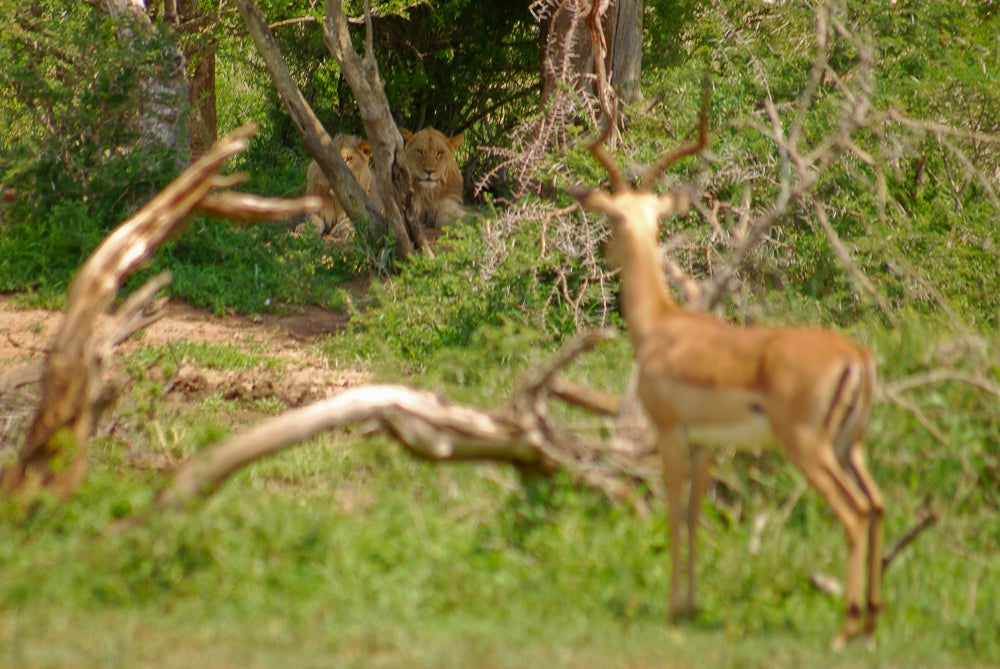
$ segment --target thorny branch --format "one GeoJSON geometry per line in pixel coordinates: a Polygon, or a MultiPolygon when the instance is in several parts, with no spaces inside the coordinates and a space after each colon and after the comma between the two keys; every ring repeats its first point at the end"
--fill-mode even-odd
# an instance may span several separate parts
{"type": "Polygon", "coordinates": [[[754,249],[764,240],[774,224],[791,210],[792,206],[811,193],[819,181],[846,151],[860,152],[853,141],[853,135],[868,124],[869,99],[873,86],[873,50],[871,46],[848,30],[832,16],[830,2],[817,6],[815,38],[816,56],[803,93],[798,100],[796,114],[786,136],[783,122],[769,91],[765,103],[765,112],[769,125],[751,124],[763,135],[769,138],[778,147],[780,171],[778,194],[768,209],[758,216],[750,216],[748,228],[742,238],[738,239],[725,266],[718,269],[706,286],[696,308],[711,309],[717,306],[728,293],[736,289],[738,272],[754,249]],[[802,129],[819,85],[824,78],[832,79],[844,98],[838,125],[834,132],[809,146],[804,144],[802,129]],[[834,31],[856,48],[858,62],[850,86],[829,65],[830,36],[834,31]]]}

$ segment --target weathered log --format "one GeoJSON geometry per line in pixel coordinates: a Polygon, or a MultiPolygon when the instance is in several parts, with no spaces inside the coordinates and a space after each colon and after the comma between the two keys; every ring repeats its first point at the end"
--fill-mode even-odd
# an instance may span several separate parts
{"type": "Polygon", "coordinates": [[[545,459],[532,439],[511,419],[451,403],[430,392],[396,385],[373,385],[348,389],[333,397],[279,415],[198,454],[179,467],[168,484],[158,495],[157,505],[161,507],[177,507],[197,497],[208,495],[238,469],[261,458],[298,444],[316,435],[337,427],[373,420],[415,455],[437,461],[472,460],[490,460],[540,467],[545,459]]]}

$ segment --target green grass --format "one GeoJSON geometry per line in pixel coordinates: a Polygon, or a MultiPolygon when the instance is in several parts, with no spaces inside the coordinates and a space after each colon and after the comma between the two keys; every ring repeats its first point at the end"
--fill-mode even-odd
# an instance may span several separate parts
{"type": "MultiPolygon", "coordinates": [[[[854,647],[841,656],[829,656],[826,645],[840,618],[840,603],[818,594],[806,583],[810,569],[839,570],[843,539],[813,499],[804,501],[804,518],[784,528],[755,557],[746,557],[747,528],[712,525],[702,535],[702,614],[696,622],[670,627],[664,624],[668,567],[662,518],[646,522],[559,483],[534,499],[498,486],[477,467],[437,469],[395,454],[395,447],[377,442],[346,452],[326,452],[326,471],[294,486],[276,484],[275,478],[247,475],[190,516],[159,517],[123,535],[102,535],[101,526],[130,495],[115,485],[102,489],[100,472],[80,502],[65,511],[31,521],[32,530],[2,548],[4,578],[0,660],[10,667],[69,666],[256,666],[515,667],[544,663],[556,666],[970,666],[994,664],[1000,655],[994,633],[1000,612],[986,593],[997,591],[998,575],[990,554],[954,544],[949,526],[926,537],[890,572],[886,583],[887,609],[874,653],[854,647]],[[367,508],[344,513],[335,502],[337,489],[356,488],[372,494],[367,508]],[[967,602],[972,582],[980,593],[973,607],[967,602]]],[[[888,526],[898,532],[902,514],[896,509],[888,526]]]]}
{"type": "MultiPolygon", "coordinates": [[[[996,426],[966,389],[942,387],[916,400],[956,406],[952,443],[938,444],[905,412],[883,401],[876,410],[870,445],[872,467],[887,496],[887,538],[890,543],[912,524],[925,500],[942,512],[942,521],[906,550],[885,576],[886,608],[873,652],[858,646],[833,656],[827,647],[842,618],[842,601],[820,594],[807,581],[815,569],[843,578],[844,538],[824,505],[810,490],[783,523],[769,525],[759,553],[747,555],[752,517],[782,505],[800,485],[798,476],[778,454],[723,456],[700,538],[699,573],[701,612],[694,622],[666,624],[669,566],[667,528],[661,507],[647,520],[565,480],[523,479],[508,468],[480,465],[436,466],[414,460],[391,441],[350,430],[327,435],[248,468],[190,513],[155,515],[123,534],[108,530],[115,519],[147,507],[159,475],[130,465],[129,452],[160,447],[136,431],[127,445],[107,437],[94,446],[92,474],[80,496],[64,506],[42,505],[3,526],[0,565],[0,666],[11,667],[491,667],[974,667],[1000,664],[1000,609],[992,593],[1000,591],[998,552],[996,426]]],[[[445,351],[410,383],[434,387],[480,406],[503,402],[518,375],[545,356],[510,338],[511,355],[487,335],[495,361],[470,378],[447,372],[445,351]]],[[[209,400],[184,410],[162,403],[155,418],[185,435],[172,451],[176,458],[238,427],[241,408],[209,400]]],[[[624,380],[627,345],[621,340],[605,344],[572,368],[573,377],[612,388],[624,380]]],[[[873,331],[868,338],[890,374],[898,356],[934,342],[914,325],[905,344],[896,331],[873,331]]]]}
{"type": "Polygon", "coordinates": [[[178,364],[182,361],[197,366],[220,370],[248,370],[261,367],[274,369],[281,363],[277,360],[266,356],[263,345],[249,345],[251,349],[257,348],[257,352],[246,352],[247,345],[239,347],[231,345],[208,342],[179,341],[167,344],[145,347],[130,356],[128,360],[131,364],[146,366],[162,360],[169,360],[178,364]]]}

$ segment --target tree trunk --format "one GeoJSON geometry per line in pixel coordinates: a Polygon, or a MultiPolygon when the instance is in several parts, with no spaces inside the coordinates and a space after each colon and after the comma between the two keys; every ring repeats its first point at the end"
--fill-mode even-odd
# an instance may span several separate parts
{"type": "Polygon", "coordinates": [[[642,50],[642,26],[643,4],[642,0],[617,0],[612,12],[608,12],[612,17],[610,34],[608,38],[608,67],[611,79],[611,85],[621,100],[629,104],[642,98],[640,85],[642,50]]]}
{"type": "Polygon", "coordinates": [[[415,215],[411,204],[413,195],[409,172],[403,159],[404,146],[403,139],[394,121],[374,55],[371,16],[366,1],[366,35],[364,60],[354,50],[341,0],[326,0],[323,30],[326,45],[340,66],[343,75],[354,95],[364,124],[368,140],[372,147],[373,171],[375,179],[373,193],[380,201],[384,215],[395,237],[397,254],[403,258],[415,249],[427,253],[431,253],[421,224],[415,215]]]}
{"type": "Polygon", "coordinates": [[[575,90],[594,95],[593,75],[593,56],[586,21],[587,7],[576,0],[557,0],[548,7],[548,11],[540,19],[541,91],[541,106],[545,106],[560,82],[568,82],[575,90]]]}
{"type": "MultiPolygon", "coordinates": [[[[139,127],[143,143],[155,144],[176,149],[180,163],[187,162],[185,138],[181,130],[182,114],[187,92],[184,55],[177,48],[170,50],[171,62],[166,62],[156,77],[148,77],[141,85],[142,97],[137,103],[140,110],[139,127]]],[[[143,35],[149,34],[152,29],[151,20],[141,0],[105,0],[104,5],[108,13],[114,18],[123,18],[118,36],[123,42],[134,43],[143,35]]]]}
{"type": "MultiPolygon", "coordinates": [[[[260,53],[272,77],[273,82],[307,150],[325,174],[342,206],[356,226],[359,236],[370,244],[375,243],[389,230],[389,226],[381,212],[361,188],[333,144],[332,140],[306,101],[300,90],[293,80],[286,64],[276,45],[260,10],[252,0],[237,0],[237,6],[260,53]],[[360,221],[366,221],[368,225],[356,225],[360,221]]],[[[401,247],[398,233],[394,226],[399,256],[405,258],[412,250],[412,245],[401,247]]]]}
{"type": "MultiPolygon", "coordinates": [[[[541,88],[541,100],[543,107],[560,81],[566,82],[576,90],[592,97],[597,97],[601,82],[596,80],[594,53],[588,18],[594,8],[592,4],[578,0],[552,0],[540,18],[541,88]]],[[[619,98],[628,102],[638,99],[641,66],[643,0],[617,0],[613,6],[597,7],[601,28],[607,46],[603,67],[610,77],[610,84],[619,98]]]]}
{"type": "Polygon", "coordinates": [[[164,19],[170,21],[171,9],[176,10],[175,19],[178,31],[186,37],[184,54],[187,62],[189,115],[187,124],[191,157],[197,158],[210,148],[217,140],[217,119],[215,67],[215,41],[205,28],[211,17],[202,11],[197,0],[182,0],[172,9],[170,2],[165,3],[164,19]]]}

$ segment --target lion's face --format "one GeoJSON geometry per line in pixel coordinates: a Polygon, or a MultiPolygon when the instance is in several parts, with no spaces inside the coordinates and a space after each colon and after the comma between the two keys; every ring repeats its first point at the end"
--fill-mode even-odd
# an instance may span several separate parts
{"type": "Polygon", "coordinates": [[[369,160],[371,153],[370,145],[365,141],[354,141],[344,143],[339,150],[341,157],[347,166],[355,176],[359,184],[364,190],[368,190],[372,180],[372,175],[369,164],[369,160]]]}
{"type": "Polygon", "coordinates": [[[454,153],[463,140],[463,134],[448,138],[438,131],[428,127],[414,134],[406,130],[401,130],[405,140],[405,157],[415,184],[422,190],[434,190],[444,185],[450,185],[456,176],[460,179],[454,153]]]}

